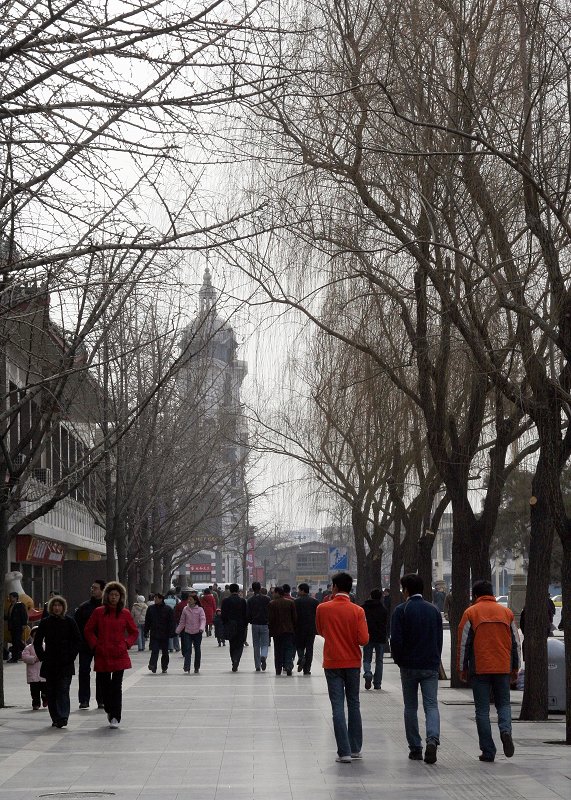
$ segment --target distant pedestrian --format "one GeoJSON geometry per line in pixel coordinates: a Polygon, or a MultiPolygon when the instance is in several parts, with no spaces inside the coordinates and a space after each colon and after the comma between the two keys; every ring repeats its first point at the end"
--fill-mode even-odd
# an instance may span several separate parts
{"type": "Polygon", "coordinates": [[[444,605],[446,597],[446,593],[440,585],[434,588],[432,595],[433,602],[439,612],[443,613],[444,609],[444,605]]]}
{"type": "Polygon", "coordinates": [[[290,598],[286,599],[283,587],[275,587],[274,598],[269,604],[268,611],[269,632],[274,641],[274,662],[276,675],[281,675],[283,669],[289,677],[293,672],[295,648],[295,632],[297,615],[294,601],[290,598]]]}
{"type": "Polygon", "coordinates": [[[221,605],[223,601],[229,597],[230,597],[231,592],[230,591],[230,586],[226,583],[225,588],[221,593],[220,596],[220,603],[221,605]]]}
{"type": "Polygon", "coordinates": [[[169,642],[175,634],[174,610],[164,602],[165,598],[162,593],[158,592],[154,596],[154,603],[148,608],[145,619],[145,635],[150,635],[150,643],[149,648],[151,653],[149,661],[148,668],[152,673],[156,673],[159,651],[161,655],[161,670],[163,674],[167,674],[169,663],[169,642]]]}
{"type": "Polygon", "coordinates": [[[136,598],[136,602],[132,605],[131,613],[139,631],[139,635],[137,643],[139,652],[145,651],[145,620],[148,607],[143,595],[138,595],[136,598]]]}
{"type": "Polygon", "coordinates": [[[391,597],[390,590],[387,588],[383,589],[383,594],[382,601],[388,615],[389,620],[390,619],[391,611],[391,597]]]}
{"type": "Polygon", "coordinates": [[[365,689],[370,690],[372,684],[375,690],[380,690],[382,686],[384,649],[387,638],[387,630],[388,614],[382,600],[382,594],[380,589],[373,589],[370,594],[370,598],[364,602],[363,607],[366,617],[369,636],[369,641],[363,648],[363,675],[365,682],[365,689]],[[373,676],[372,669],[373,655],[375,659],[375,671],[373,676]]]}
{"type": "Polygon", "coordinates": [[[315,620],[319,602],[310,596],[308,583],[299,583],[298,588],[298,595],[294,601],[297,616],[295,634],[295,645],[297,653],[297,671],[310,676],[313,657],[313,651],[316,632],[315,620]]]}
{"type": "MultiPolygon", "coordinates": [[[[164,604],[172,609],[174,616],[174,611],[179,601],[177,599],[173,590],[169,590],[164,598],[164,604]]],[[[169,652],[178,652],[181,650],[179,637],[175,634],[174,634],[169,638],[168,647],[169,652]]]]}
{"type": "Polygon", "coordinates": [[[225,637],[229,642],[230,655],[232,666],[232,671],[237,672],[242,655],[248,625],[246,600],[239,595],[239,585],[233,582],[229,587],[229,595],[222,600],[221,610],[221,614],[224,625],[224,631],[225,637]]]}
{"type": "MultiPolygon", "coordinates": [[[[90,598],[78,606],[73,614],[82,638],[82,642],[79,654],[78,677],[78,696],[79,708],[83,710],[89,709],[91,693],[91,686],[90,679],[93,654],[84,637],[84,630],[88,620],[95,609],[101,606],[105,580],[96,578],[90,585],[90,598]]],[[[103,708],[103,699],[96,694],[96,700],[98,708],[103,708]]]]}
{"type": "Polygon", "coordinates": [[[265,671],[267,660],[269,641],[269,628],[268,624],[270,599],[267,595],[262,594],[260,582],[256,581],[252,583],[252,595],[247,601],[248,621],[251,626],[252,634],[252,639],[255,667],[256,671],[265,671]]]}
{"type": "Polygon", "coordinates": [[[439,671],[443,639],[442,616],[434,606],[423,599],[423,580],[418,574],[406,574],[400,580],[405,602],[395,608],[391,621],[391,648],[393,657],[400,669],[404,706],[404,720],[410,760],[422,760],[422,742],[419,731],[418,718],[418,689],[421,691],[426,721],[426,746],[424,756],[425,763],[434,764],[437,759],[437,748],[440,743],[440,719],[437,699],[439,671]]]}
{"type": "Polygon", "coordinates": [[[70,616],[66,616],[67,602],[62,596],[55,596],[48,603],[48,617],[41,620],[34,641],[35,652],[41,662],[40,675],[46,680],[45,691],[48,701],[48,707],[53,727],[62,728],[67,726],[70,712],[70,699],[69,692],[72,677],[75,673],[74,662],[79,652],[82,640],[75,620],[70,616]]]}
{"type": "Polygon", "coordinates": [[[327,602],[323,602],[317,607],[316,622],[317,632],[324,637],[323,662],[332,712],[334,730],[337,746],[337,761],[341,763],[351,763],[352,759],[362,759],[362,726],[359,695],[361,659],[361,647],[368,642],[368,632],[365,613],[361,607],[351,602],[350,595],[353,579],[348,573],[342,572],[332,577],[331,599],[327,602]],[[347,719],[345,715],[345,702],[347,706],[347,719]]]}
{"type": "Polygon", "coordinates": [[[18,592],[13,591],[9,593],[9,605],[5,617],[11,640],[11,647],[9,663],[17,663],[21,656],[24,646],[23,636],[24,630],[28,623],[28,613],[25,604],[20,602],[18,592]]]}
{"type": "Polygon", "coordinates": [[[210,588],[206,588],[200,601],[200,604],[204,612],[206,620],[206,629],[205,627],[206,636],[209,637],[212,635],[212,627],[217,605],[216,599],[213,594],[210,588]]]}
{"type": "Polygon", "coordinates": [[[34,642],[38,627],[36,626],[31,629],[30,637],[31,641],[24,649],[22,653],[22,659],[26,665],[26,676],[30,691],[33,710],[39,710],[42,706],[46,707],[48,703],[46,693],[45,678],[40,676],[41,663],[35,651],[34,642]]]}
{"type": "Polygon", "coordinates": [[[201,663],[201,646],[202,638],[206,625],[206,616],[198,598],[190,594],[187,600],[187,605],[182,612],[179,623],[176,629],[176,633],[181,634],[182,653],[184,657],[184,664],[183,671],[189,675],[191,666],[192,652],[194,647],[194,673],[199,674],[201,663]]]}
{"type": "Polygon", "coordinates": [[[137,642],[139,631],[130,612],[125,606],[126,598],[126,588],[118,582],[112,581],[105,585],[102,600],[102,605],[93,612],[85,627],[85,638],[90,647],[94,650],[95,656],[94,664],[99,694],[103,699],[103,703],[111,730],[119,728],[122,715],[122,683],[125,670],[131,668],[131,661],[127,650],[137,642]]]}
{"type": "Polygon", "coordinates": [[[222,619],[221,610],[222,609],[218,608],[215,614],[213,623],[214,629],[214,634],[217,640],[218,647],[225,646],[224,623],[222,619]]]}
{"type": "Polygon", "coordinates": [[[458,630],[457,666],[462,680],[471,683],[475,706],[476,722],[481,752],[480,761],[493,762],[496,754],[496,747],[492,735],[489,713],[491,690],[497,712],[499,730],[505,756],[509,758],[514,754],[512,731],[510,695],[510,682],[515,682],[521,664],[519,634],[513,612],[496,601],[490,581],[481,580],[475,582],[472,588],[473,604],[464,612],[458,630]]]}

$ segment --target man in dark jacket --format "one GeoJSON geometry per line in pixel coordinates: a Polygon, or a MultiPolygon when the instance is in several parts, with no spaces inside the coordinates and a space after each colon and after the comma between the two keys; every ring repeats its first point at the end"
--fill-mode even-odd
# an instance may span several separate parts
{"type": "Polygon", "coordinates": [[[23,629],[28,623],[28,615],[26,607],[23,603],[19,601],[19,596],[17,592],[9,592],[9,606],[5,616],[12,643],[11,652],[9,663],[17,663],[21,657],[22,652],[24,648],[24,642],[22,641],[23,629]]]}
{"type": "Polygon", "coordinates": [[[370,594],[370,598],[363,603],[369,634],[369,643],[363,647],[363,668],[366,690],[370,690],[372,684],[377,691],[381,689],[383,673],[383,666],[384,646],[386,641],[388,614],[382,599],[382,593],[380,589],[373,589],[370,594]],[[375,657],[375,671],[373,677],[372,668],[373,653],[375,657]]]}
{"type": "Polygon", "coordinates": [[[292,676],[295,645],[294,639],[297,617],[295,602],[291,599],[286,599],[283,587],[276,587],[274,597],[269,606],[269,631],[274,640],[274,658],[276,675],[281,675],[284,668],[288,676],[292,676]]]}
{"type": "Polygon", "coordinates": [[[297,666],[297,672],[303,671],[305,675],[311,674],[311,668],[313,656],[313,650],[316,633],[315,621],[316,613],[319,601],[309,595],[309,586],[306,582],[298,584],[298,595],[294,602],[297,616],[295,635],[295,645],[298,657],[297,666]]]}
{"type": "Polygon", "coordinates": [[[256,581],[252,583],[253,594],[247,601],[248,621],[251,625],[255,667],[256,671],[265,671],[269,644],[268,611],[270,600],[268,596],[261,593],[261,583],[256,581]]]}
{"type": "Polygon", "coordinates": [[[391,621],[391,647],[393,658],[400,668],[404,705],[405,730],[409,748],[409,758],[422,761],[422,741],[419,733],[418,718],[418,690],[420,686],[426,718],[426,745],[424,761],[429,764],[436,763],[440,732],[440,721],[437,698],[439,670],[443,639],[442,616],[434,606],[423,599],[423,580],[418,574],[407,574],[400,579],[405,602],[395,608],[391,621]]]}
{"type": "Polygon", "coordinates": [[[229,642],[229,649],[233,672],[237,672],[242,654],[247,631],[248,619],[248,614],[246,600],[239,596],[239,585],[234,583],[229,585],[229,595],[222,600],[221,609],[221,614],[224,625],[225,637],[229,642]]]}
{"type": "MultiPolygon", "coordinates": [[[[90,588],[90,599],[81,604],[75,611],[74,618],[82,638],[82,642],[79,653],[78,678],[78,700],[80,709],[88,709],[90,702],[90,676],[93,653],[85,641],[84,636],[85,625],[95,609],[101,605],[105,582],[101,579],[95,579],[90,588]]],[[[96,695],[97,707],[103,709],[103,699],[96,695]]]]}
{"type": "Polygon", "coordinates": [[[145,635],[150,634],[150,649],[151,653],[148,667],[151,672],[156,673],[159,651],[161,652],[161,669],[163,674],[167,673],[169,662],[169,640],[175,636],[175,622],[173,609],[164,603],[164,594],[156,592],[154,596],[154,604],[147,609],[145,620],[145,635]]]}

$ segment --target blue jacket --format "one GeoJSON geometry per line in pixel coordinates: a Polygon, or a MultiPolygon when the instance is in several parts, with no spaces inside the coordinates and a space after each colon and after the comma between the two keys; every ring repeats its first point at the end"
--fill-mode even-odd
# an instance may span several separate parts
{"type": "Polygon", "coordinates": [[[443,640],[443,630],[441,613],[432,605],[416,594],[405,603],[398,605],[395,609],[391,619],[391,652],[395,661],[399,667],[415,669],[439,670],[443,640]]]}

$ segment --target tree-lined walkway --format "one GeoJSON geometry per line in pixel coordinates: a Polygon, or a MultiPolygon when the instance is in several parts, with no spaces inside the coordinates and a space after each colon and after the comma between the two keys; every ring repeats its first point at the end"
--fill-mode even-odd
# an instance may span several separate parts
{"type": "MultiPolygon", "coordinates": [[[[402,704],[398,669],[386,658],[383,691],[361,692],[364,732],[363,761],[347,765],[335,763],[335,745],[325,681],[320,667],[321,639],[316,640],[316,659],[311,676],[276,677],[271,667],[272,650],[265,673],[254,672],[252,648],[246,648],[238,674],[231,673],[228,648],[218,648],[214,638],[204,640],[201,675],[183,675],[181,655],[173,653],[168,675],[151,675],[146,668],[148,653],[132,653],[134,668],[125,678],[124,715],[120,731],[108,730],[103,711],[72,711],[68,729],[51,729],[47,711],[31,712],[23,665],[7,667],[7,694],[12,705],[0,712],[0,800],[30,800],[61,792],[74,800],[84,791],[125,800],[238,800],[274,798],[281,800],[471,800],[556,800],[569,797],[571,786],[571,759],[567,747],[542,742],[564,738],[564,722],[514,723],[515,757],[509,761],[499,754],[494,764],[480,764],[471,692],[441,687],[442,742],[436,766],[408,760],[402,717],[402,704]]],[[[72,684],[72,709],[77,709],[77,683],[72,684]]]]}

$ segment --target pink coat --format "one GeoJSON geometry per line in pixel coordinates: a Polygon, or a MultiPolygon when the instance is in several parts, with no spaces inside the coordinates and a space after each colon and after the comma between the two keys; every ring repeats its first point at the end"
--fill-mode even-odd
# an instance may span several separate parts
{"type": "Polygon", "coordinates": [[[132,664],[127,650],[138,640],[139,632],[137,627],[129,610],[123,608],[118,615],[106,605],[102,605],[94,610],[85,626],[84,637],[88,645],[95,653],[94,667],[96,672],[111,672],[129,669],[132,664]]]}
{"type": "Polygon", "coordinates": [[[22,659],[26,664],[27,683],[45,682],[44,678],[40,676],[41,663],[37,657],[33,643],[27,645],[22,652],[22,659]]]}
{"type": "Polygon", "coordinates": [[[216,605],[216,600],[213,594],[208,594],[202,596],[200,600],[202,607],[204,610],[206,618],[206,624],[210,626],[213,622],[217,606],[216,605]]]}
{"type": "Polygon", "coordinates": [[[191,607],[187,605],[182,611],[180,621],[176,629],[176,633],[186,632],[192,634],[205,631],[206,621],[205,612],[200,606],[196,606],[191,607]]]}

